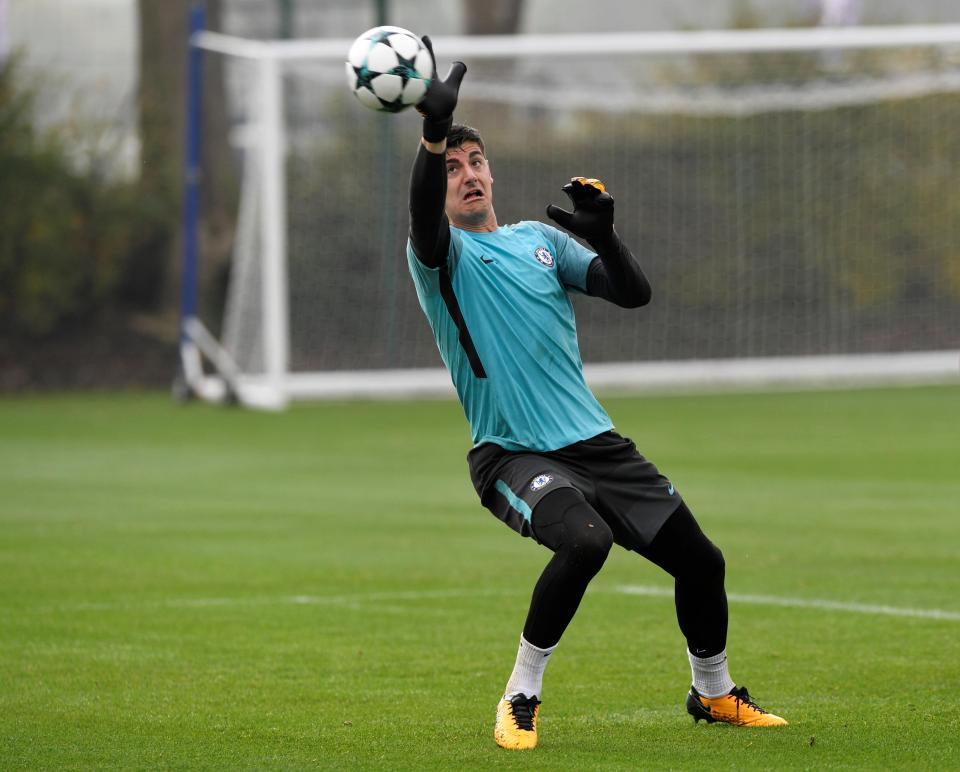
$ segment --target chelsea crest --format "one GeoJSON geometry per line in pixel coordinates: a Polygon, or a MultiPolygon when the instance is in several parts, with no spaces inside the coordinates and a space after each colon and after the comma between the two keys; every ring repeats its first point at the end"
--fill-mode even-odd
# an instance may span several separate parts
{"type": "Polygon", "coordinates": [[[540,246],[535,250],[534,255],[539,262],[549,268],[554,266],[554,258],[550,251],[546,247],[540,246]]]}
{"type": "Polygon", "coordinates": [[[540,490],[550,484],[554,479],[552,475],[547,473],[541,473],[534,478],[530,485],[530,489],[535,492],[540,490]]]}

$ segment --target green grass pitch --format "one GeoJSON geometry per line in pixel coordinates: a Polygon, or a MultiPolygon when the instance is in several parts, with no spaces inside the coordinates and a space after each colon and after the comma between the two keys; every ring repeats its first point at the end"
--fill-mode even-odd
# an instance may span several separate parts
{"type": "Polygon", "coordinates": [[[616,424],[672,479],[728,561],[728,589],[733,599],[728,650],[734,677],[763,705],[792,721],[782,730],[747,730],[693,723],[681,708],[690,674],[663,573],[618,548],[595,580],[546,674],[540,747],[530,755],[500,750],[491,739],[495,707],[512,664],[531,588],[549,554],[509,531],[478,505],[467,476],[468,431],[456,402],[317,404],[274,415],[200,405],[176,406],[161,394],[7,398],[0,403],[0,763],[3,769],[511,769],[569,770],[755,768],[960,768],[960,388],[955,386],[851,391],[661,396],[605,399],[616,424]],[[624,586],[655,589],[626,595],[624,586]]]}

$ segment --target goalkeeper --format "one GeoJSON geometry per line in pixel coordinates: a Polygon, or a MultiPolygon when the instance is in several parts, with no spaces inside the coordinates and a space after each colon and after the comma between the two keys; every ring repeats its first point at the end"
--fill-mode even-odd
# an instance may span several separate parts
{"type": "Polygon", "coordinates": [[[614,200],[600,181],[577,177],[562,188],[572,202],[572,212],[549,205],[546,214],[564,229],[591,245],[589,250],[562,231],[534,220],[500,226],[493,205],[493,177],[482,138],[475,129],[452,123],[465,65],[455,61],[445,81],[435,77],[418,108],[424,119],[422,137],[411,175],[408,262],[420,301],[471,427],[474,446],[467,456],[471,478],[483,505],[513,529],[554,552],[534,588],[515,663],[497,710],[494,740],[504,748],[535,748],[544,669],[576,611],[590,581],[602,566],[613,543],[641,555],[674,576],[677,618],[687,645],[693,680],[685,705],[693,718],[747,726],[783,725],[787,721],[757,707],[743,686],[737,687],[728,673],[726,656],[727,612],[722,553],[703,533],[672,482],[638,452],[632,441],[620,435],[584,380],[569,292],[583,293],[629,309],[643,306],[651,300],[651,288],[642,270],[614,229],[614,200]]]}

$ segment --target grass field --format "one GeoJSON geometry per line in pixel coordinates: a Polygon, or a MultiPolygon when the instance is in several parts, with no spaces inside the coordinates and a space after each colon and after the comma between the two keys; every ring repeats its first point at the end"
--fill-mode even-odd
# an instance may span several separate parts
{"type": "Polygon", "coordinates": [[[0,769],[180,768],[256,769],[454,769],[959,768],[960,743],[960,387],[910,389],[605,399],[617,426],[669,475],[727,559],[732,623],[728,648],[733,674],[763,705],[792,721],[783,730],[746,730],[692,723],[681,707],[690,676],[665,574],[619,549],[597,577],[546,674],[540,748],[531,754],[503,752],[492,741],[493,712],[514,658],[530,590],[549,553],[516,536],[479,506],[466,475],[467,429],[454,402],[320,404],[271,415],[197,405],[175,406],[163,394],[5,398],[0,410],[0,769]]]}

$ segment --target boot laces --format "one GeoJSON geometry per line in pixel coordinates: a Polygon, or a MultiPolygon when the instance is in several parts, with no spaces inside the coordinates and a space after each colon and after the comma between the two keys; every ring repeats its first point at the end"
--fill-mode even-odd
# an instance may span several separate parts
{"type": "Polygon", "coordinates": [[[511,710],[514,721],[519,729],[527,731],[534,731],[534,720],[536,708],[541,702],[535,697],[527,698],[522,694],[515,697],[511,700],[511,710]]]}
{"type": "Polygon", "coordinates": [[[758,713],[765,714],[769,712],[759,707],[750,697],[746,687],[744,686],[738,688],[734,688],[730,693],[735,699],[739,709],[739,705],[742,704],[757,711],[758,713]]]}

